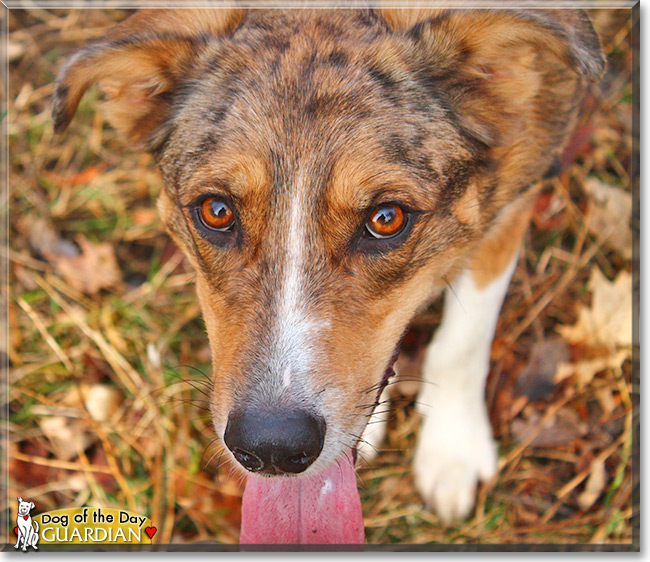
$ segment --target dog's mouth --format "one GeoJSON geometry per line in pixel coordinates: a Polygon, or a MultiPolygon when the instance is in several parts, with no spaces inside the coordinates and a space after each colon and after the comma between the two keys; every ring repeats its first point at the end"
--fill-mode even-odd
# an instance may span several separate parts
{"type": "MultiPolygon", "coordinates": [[[[299,478],[248,476],[242,504],[241,544],[362,544],[364,540],[364,524],[360,498],[357,486],[355,466],[357,444],[324,471],[299,478]]],[[[375,406],[379,403],[383,390],[395,374],[394,367],[400,348],[398,344],[381,380],[377,387],[375,406]]]]}

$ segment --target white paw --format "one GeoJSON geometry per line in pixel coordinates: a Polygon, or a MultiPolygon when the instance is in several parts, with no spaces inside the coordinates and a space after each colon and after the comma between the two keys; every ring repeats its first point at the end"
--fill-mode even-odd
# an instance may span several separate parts
{"type": "Polygon", "coordinates": [[[462,519],[469,515],[474,505],[476,488],[479,480],[488,481],[496,474],[497,462],[497,453],[490,426],[483,404],[479,404],[474,408],[459,405],[435,408],[420,408],[424,415],[416,449],[413,468],[416,486],[426,504],[435,511],[445,524],[462,519]]]}

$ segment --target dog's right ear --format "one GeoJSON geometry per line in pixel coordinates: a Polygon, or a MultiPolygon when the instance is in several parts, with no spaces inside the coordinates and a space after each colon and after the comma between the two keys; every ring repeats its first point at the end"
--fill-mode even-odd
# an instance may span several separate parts
{"type": "Polygon", "coordinates": [[[108,99],[105,105],[107,120],[117,129],[138,149],[153,150],[164,134],[157,130],[168,114],[171,95],[191,69],[193,62],[210,42],[235,30],[243,20],[245,11],[237,9],[169,10],[141,10],[113,28],[101,39],[78,52],[69,59],[58,74],[55,87],[52,109],[55,131],[62,132],[67,128],[85,91],[93,84],[98,84],[108,99]]]}
{"type": "Polygon", "coordinates": [[[18,502],[20,503],[24,502],[23,501],[22,497],[18,497],[18,502]]]}
{"type": "Polygon", "coordinates": [[[383,10],[382,14],[388,26],[414,44],[422,61],[416,75],[433,97],[441,99],[462,129],[491,149],[491,161],[501,169],[501,181],[512,181],[512,190],[522,181],[534,182],[546,172],[568,138],[588,82],[597,80],[604,70],[605,60],[598,37],[585,11],[574,9],[519,9],[505,7],[490,9],[383,10]]]}

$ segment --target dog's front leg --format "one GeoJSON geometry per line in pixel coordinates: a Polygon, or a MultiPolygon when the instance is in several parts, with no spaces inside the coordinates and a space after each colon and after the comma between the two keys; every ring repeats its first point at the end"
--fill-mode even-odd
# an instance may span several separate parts
{"type": "Polygon", "coordinates": [[[18,549],[21,538],[21,531],[19,527],[17,527],[17,540],[15,545],[15,549],[18,549]]]}
{"type": "Polygon", "coordinates": [[[509,220],[504,220],[480,244],[468,268],[455,279],[445,295],[445,308],[441,324],[426,352],[422,375],[425,381],[418,399],[418,409],[422,415],[422,424],[416,450],[413,467],[416,486],[427,504],[447,523],[467,516],[473,507],[477,481],[491,479],[496,473],[497,455],[484,397],[484,387],[489,369],[491,347],[499,313],[514,270],[521,240],[528,222],[529,208],[516,205],[509,214],[509,220]]]}

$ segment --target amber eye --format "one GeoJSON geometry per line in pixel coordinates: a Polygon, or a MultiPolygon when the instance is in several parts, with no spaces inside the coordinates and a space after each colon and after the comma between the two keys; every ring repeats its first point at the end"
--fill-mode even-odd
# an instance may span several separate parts
{"type": "Polygon", "coordinates": [[[366,223],[366,227],[372,236],[380,239],[393,237],[400,233],[404,228],[406,224],[406,216],[402,208],[395,204],[385,204],[374,209],[366,223]]]}
{"type": "Polygon", "coordinates": [[[226,231],[234,224],[234,214],[231,208],[226,202],[219,198],[215,197],[208,197],[201,203],[199,211],[200,217],[205,226],[213,230],[222,231],[226,231]]]}

